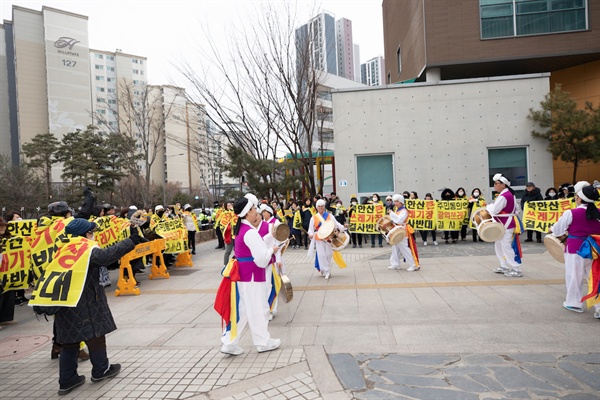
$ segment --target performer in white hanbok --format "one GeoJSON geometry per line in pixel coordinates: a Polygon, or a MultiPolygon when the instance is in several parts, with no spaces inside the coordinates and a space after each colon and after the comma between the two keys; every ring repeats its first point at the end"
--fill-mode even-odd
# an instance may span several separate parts
{"type": "Polygon", "coordinates": [[[271,351],[279,347],[281,343],[281,339],[272,339],[268,331],[268,304],[266,296],[265,268],[269,266],[274,260],[273,254],[280,250],[278,246],[269,247],[268,242],[273,240],[270,233],[263,240],[258,231],[262,220],[257,208],[258,200],[253,194],[247,194],[245,198],[238,199],[234,205],[234,211],[239,217],[235,230],[236,238],[234,248],[234,254],[239,266],[239,274],[240,278],[236,285],[239,293],[237,330],[237,334],[234,338],[231,331],[227,328],[221,339],[222,343],[221,352],[233,355],[243,354],[243,350],[238,344],[246,324],[249,326],[254,344],[259,352],[271,351]]]}
{"type": "MultiPolygon", "coordinates": [[[[266,293],[270,308],[268,317],[270,321],[277,312],[278,296],[274,279],[278,279],[278,276],[274,276],[274,273],[280,275],[283,271],[281,251],[275,252],[275,263],[266,267],[266,293]]],[[[272,207],[266,204],[262,204],[259,210],[263,219],[258,233],[264,238],[281,224],[281,221],[274,216],[274,211],[272,207]]]]}
{"type": "Polygon", "coordinates": [[[331,275],[331,267],[333,260],[333,254],[334,252],[331,243],[320,239],[317,234],[318,231],[324,221],[333,221],[341,232],[345,231],[345,227],[338,222],[331,213],[325,211],[326,201],[320,198],[316,203],[317,213],[322,218],[319,218],[315,215],[311,217],[308,230],[308,235],[311,239],[311,243],[310,245],[311,251],[316,248],[315,268],[327,279],[329,279],[331,275]]]}
{"type": "MultiPolygon", "coordinates": [[[[405,236],[398,244],[392,246],[392,253],[390,259],[390,265],[387,269],[395,270],[401,269],[401,263],[403,258],[409,266],[406,271],[418,271],[420,267],[418,260],[418,256],[416,252],[416,244],[413,235],[408,231],[413,231],[407,224],[406,227],[407,233],[405,236]]],[[[394,194],[392,198],[394,208],[388,212],[389,216],[396,225],[406,224],[408,217],[408,212],[404,205],[405,200],[403,196],[399,194],[394,194]]]]}

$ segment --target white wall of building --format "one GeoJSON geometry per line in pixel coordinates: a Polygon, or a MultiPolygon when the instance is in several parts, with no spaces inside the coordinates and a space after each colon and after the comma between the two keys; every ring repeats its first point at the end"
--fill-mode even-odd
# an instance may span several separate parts
{"type": "Polygon", "coordinates": [[[8,79],[6,47],[3,45],[5,42],[5,30],[4,25],[0,25],[0,155],[6,156],[11,158],[11,144],[9,110],[8,83],[8,79]]]}
{"type": "Polygon", "coordinates": [[[416,190],[422,199],[427,191],[439,199],[440,189],[448,187],[454,190],[462,186],[470,193],[472,188],[479,187],[489,202],[491,195],[488,153],[489,149],[524,147],[528,153],[527,178],[543,190],[553,184],[552,156],[546,151],[547,141],[532,138],[530,132],[536,127],[527,117],[530,108],[538,108],[549,88],[549,74],[539,74],[527,76],[481,79],[400,85],[362,90],[342,90],[333,92],[337,192],[345,202],[354,194],[363,195],[358,191],[357,170],[357,155],[391,154],[393,162],[393,189],[389,193],[416,190]],[[347,181],[348,186],[338,186],[341,180],[347,181]]]}

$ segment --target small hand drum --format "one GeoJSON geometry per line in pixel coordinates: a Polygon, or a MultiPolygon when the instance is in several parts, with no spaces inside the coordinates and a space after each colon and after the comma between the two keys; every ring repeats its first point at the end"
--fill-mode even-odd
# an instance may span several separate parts
{"type": "Polygon", "coordinates": [[[395,245],[399,243],[403,240],[406,235],[406,231],[404,227],[400,225],[396,225],[389,216],[382,216],[377,222],[377,227],[380,232],[384,237],[387,243],[391,245],[395,245]]]}
{"type": "Polygon", "coordinates": [[[479,208],[473,213],[471,217],[473,224],[476,228],[481,239],[486,242],[494,242],[502,238],[506,230],[503,224],[496,222],[488,211],[483,208],[479,208]]]}
{"type": "Polygon", "coordinates": [[[565,242],[569,234],[565,234],[559,237],[549,234],[544,237],[544,244],[549,253],[553,258],[561,263],[565,262],[564,256],[565,250],[565,242]]]}

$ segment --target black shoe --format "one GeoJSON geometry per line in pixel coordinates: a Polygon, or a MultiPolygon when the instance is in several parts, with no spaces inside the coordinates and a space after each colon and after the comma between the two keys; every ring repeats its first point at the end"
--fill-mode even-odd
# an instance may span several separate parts
{"type": "Polygon", "coordinates": [[[65,395],[69,393],[76,388],[82,385],[85,381],[85,376],[81,375],[79,375],[76,379],[69,383],[65,384],[60,384],[60,387],[58,393],[59,396],[65,395]]]}
{"type": "Polygon", "coordinates": [[[197,253],[194,251],[192,251],[191,254],[194,255],[197,253]]]}
{"type": "Polygon", "coordinates": [[[378,246],[381,248],[384,246],[381,244],[378,246]]]}
{"type": "Polygon", "coordinates": [[[21,306],[27,303],[28,301],[27,299],[20,297],[15,297],[15,298],[14,302],[15,306],[21,306]]]}
{"type": "Polygon", "coordinates": [[[352,247],[352,248],[356,248],[357,246],[355,243],[352,247]]]}
{"type": "Polygon", "coordinates": [[[119,374],[119,373],[121,369],[121,365],[119,364],[110,364],[110,366],[108,370],[104,372],[104,374],[100,377],[96,378],[92,376],[91,381],[95,383],[98,382],[102,381],[102,380],[111,378],[119,374]]]}
{"type": "Polygon", "coordinates": [[[529,239],[529,238],[524,241],[526,242],[533,242],[533,239],[529,239]]]}
{"type": "Polygon", "coordinates": [[[224,249],[224,246],[218,246],[216,247],[214,248],[216,249],[224,249]]]}

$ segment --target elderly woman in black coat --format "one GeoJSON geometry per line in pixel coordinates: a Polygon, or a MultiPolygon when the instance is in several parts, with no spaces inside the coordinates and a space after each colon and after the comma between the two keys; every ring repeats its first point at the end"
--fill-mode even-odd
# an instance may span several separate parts
{"type": "MultiPolygon", "coordinates": [[[[134,249],[135,245],[146,240],[136,234],[137,229],[131,229],[131,237],[105,249],[96,247],[91,250],[86,279],[81,297],[76,307],[63,307],[55,314],[56,341],[62,345],[59,361],[59,395],[64,395],[85,383],[85,376],[77,374],[77,368],[79,345],[82,341],[87,344],[92,365],[92,382],[98,382],[115,376],[119,373],[121,368],[120,364],[110,364],[107,356],[105,335],[117,329],[108,305],[104,289],[99,283],[99,267],[116,262],[127,253],[134,249]]],[[[84,219],[76,218],[65,227],[65,233],[74,237],[81,236],[93,241],[95,224],[84,219]]]]}

